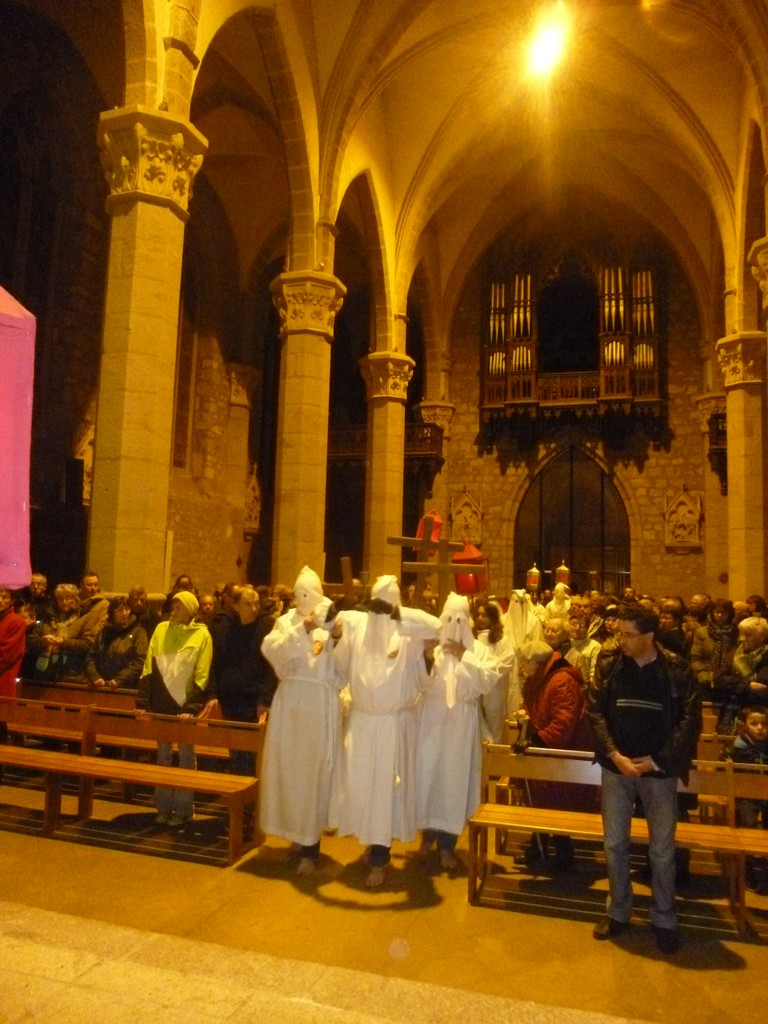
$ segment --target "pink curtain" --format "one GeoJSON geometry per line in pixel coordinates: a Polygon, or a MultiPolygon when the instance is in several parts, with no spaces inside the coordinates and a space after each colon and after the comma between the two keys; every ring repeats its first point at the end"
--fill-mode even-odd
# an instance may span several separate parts
{"type": "Polygon", "coordinates": [[[6,291],[0,286],[0,584],[16,588],[27,585],[31,576],[29,541],[29,476],[34,373],[35,317],[25,309],[6,291]]]}

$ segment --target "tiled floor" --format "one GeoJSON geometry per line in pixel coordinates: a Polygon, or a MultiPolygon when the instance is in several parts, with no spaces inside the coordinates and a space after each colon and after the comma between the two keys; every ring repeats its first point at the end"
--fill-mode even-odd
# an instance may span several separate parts
{"type": "MultiPolygon", "coordinates": [[[[67,824],[61,839],[40,837],[40,793],[0,786],[0,930],[4,951],[0,973],[0,1023],[57,1022],[232,1021],[364,1024],[380,1021],[472,1022],[478,1020],[588,1024],[603,1017],[687,1024],[745,1024],[762,1019],[768,946],[736,939],[725,907],[719,878],[698,876],[690,898],[680,905],[686,945],[674,958],[662,958],[643,919],[648,890],[638,886],[638,924],[617,942],[595,943],[590,932],[601,911],[606,882],[599,859],[585,847],[570,878],[532,877],[516,872],[504,857],[489,889],[490,906],[474,907],[467,903],[465,877],[448,878],[421,864],[413,846],[396,846],[386,889],[366,890],[359,846],[350,839],[324,838],[321,871],[307,879],[297,878],[286,844],[272,839],[231,868],[222,866],[225,848],[214,823],[200,818],[190,840],[171,840],[153,827],[150,809],[98,800],[95,821],[87,825],[67,824]],[[25,802],[30,811],[12,810],[25,802]]],[[[768,898],[752,898],[759,927],[768,929],[768,898]]]]}

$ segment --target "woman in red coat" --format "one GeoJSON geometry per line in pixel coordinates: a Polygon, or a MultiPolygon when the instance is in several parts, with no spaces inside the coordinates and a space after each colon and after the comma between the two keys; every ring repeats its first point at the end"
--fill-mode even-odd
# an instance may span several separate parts
{"type": "MultiPolygon", "coordinates": [[[[585,713],[585,684],[580,672],[543,641],[530,641],[519,649],[518,656],[524,681],[522,689],[523,712],[518,713],[519,720],[527,722],[527,745],[560,749],[591,750],[593,744],[585,713]]],[[[531,801],[536,806],[577,810],[595,810],[597,806],[594,788],[562,783],[533,783],[530,788],[531,801]]],[[[573,851],[570,836],[554,836],[555,857],[551,867],[557,869],[566,869],[573,861],[573,851]]],[[[541,842],[534,836],[524,856],[526,863],[544,858],[548,837],[541,835],[541,842]]]]}
{"type": "Polygon", "coordinates": [[[26,625],[25,620],[14,611],[12,591],[8,587],[0,586],[0,696],[14,697],[16,693],[16,681],[25,647],[26,625]]]}

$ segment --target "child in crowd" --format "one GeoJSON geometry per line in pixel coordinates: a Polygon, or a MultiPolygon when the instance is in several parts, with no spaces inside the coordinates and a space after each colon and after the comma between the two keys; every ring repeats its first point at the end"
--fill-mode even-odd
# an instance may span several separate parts
{"type": "MultiPolygon", "coordinates": [[[[728,755],[732,761],[739,763],[767,765],[768,761],[768,708],[761,706],[747,706],[742,710],[740,732],[733,742],[728,755]]],[[[758,827],[759,822],[763,828],[768,828],[768,801],[739,798],[736,802],[737,825],[744,827],[758,827]]],[[[768,862],[762,858],[747,858],[747,886],[763,892],[768,886],[768,862]]]]}

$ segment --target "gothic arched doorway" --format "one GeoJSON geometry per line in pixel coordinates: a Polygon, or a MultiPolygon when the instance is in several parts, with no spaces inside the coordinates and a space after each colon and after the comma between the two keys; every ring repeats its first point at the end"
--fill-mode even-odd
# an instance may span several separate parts
{"type": "Polygon", "coordinates": [[[630,535],[628,517],[620,494],[606,473],[588,455],[572,446],[558,455],[535,477],[520,506],[515,526],[514,557],[514,587],[524,586],[526,572],[535,562],[542,573],[541,589],[553,587],[556,568],[564,561],[571,571],[571,585],[574,590],[598,589],[608,593],[620,594],[630,577],[630,535]]]}

